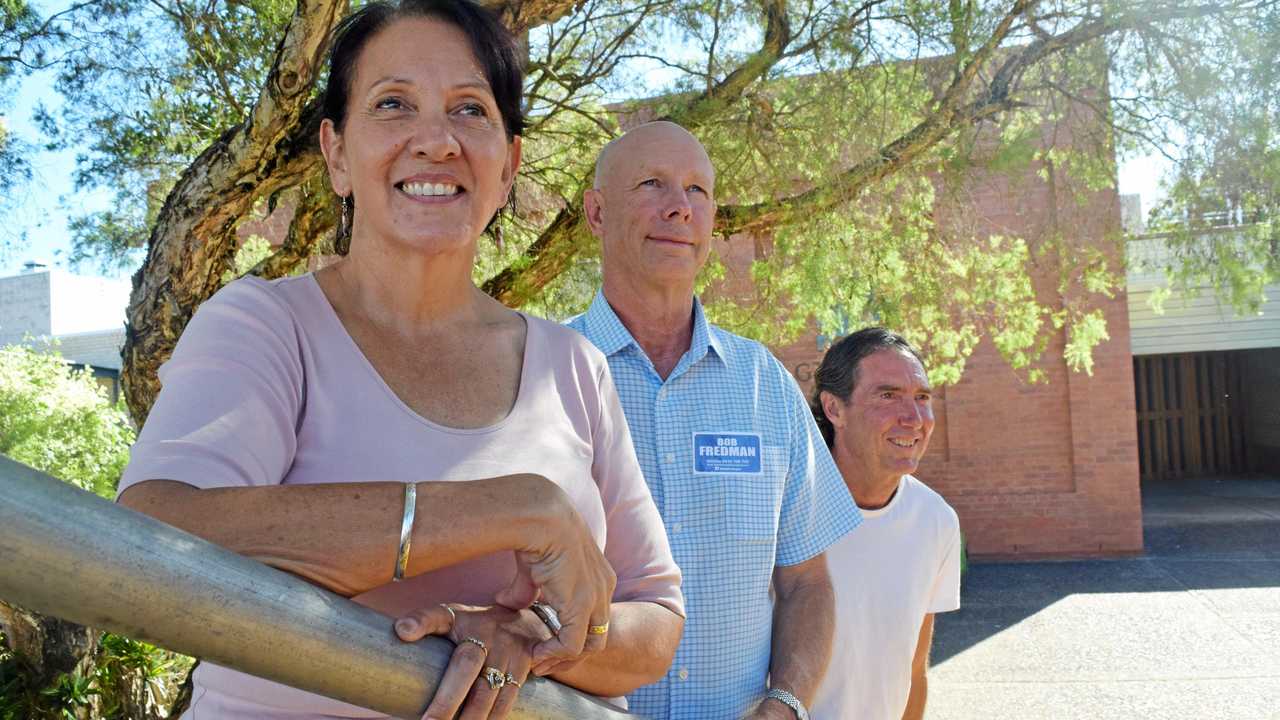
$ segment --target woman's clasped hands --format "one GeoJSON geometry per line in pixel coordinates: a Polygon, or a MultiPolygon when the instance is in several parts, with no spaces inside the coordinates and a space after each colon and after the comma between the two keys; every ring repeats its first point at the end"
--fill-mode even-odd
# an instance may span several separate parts
{"type": "Polygon", "coordinates": [[[604,649],[607,643],[611,601],[616,581],[614,572],[576,512],[566,506],[547,532],[516,552],[516,573],[511,583],[495,596],[495,606],[481,607],[450,603],[423,608],[398,619],[394,627],[401,640],[412,642],[429,635],[442,635],[456,644],[453,655],[424,718],[478,720],[505,718],[514,705],[520,689],[530,675],[547,676],[568,670],[587,657],[604,649]],[[533,610],[534,603],[551,610],[551,621],[533,610]]]}
{"type": "Polygon", "coordinates": [[[551,633],[535,613],[527,609],[515,611],[500,607],[478,607],[455,604],[443,604],[433,607],[423,608],[397,620],[394,628],[403,641],[416,641],[428,635],[442,635],[455,643],[454,652],[424,718],[446,720],[457,717],[467,720],[505,717],[514,705],[520,688],[528,678],[532,669],[533,647],[551,637],[551,633]]]}

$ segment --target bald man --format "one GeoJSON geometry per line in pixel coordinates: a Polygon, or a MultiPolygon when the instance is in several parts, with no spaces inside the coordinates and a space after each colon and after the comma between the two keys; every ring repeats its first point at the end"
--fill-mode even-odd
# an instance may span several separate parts
{"type": "Polygon", "coordinates": [[[656,719],[805,718],[830,656],[834,600],[823,551],[861,521],[793,377],[763,346],[709,324],[694,293],[695,280],[709,253],[715,212],[715,172],[703,147],[691,134],[673,123],[659,122],[639,126],[606,146],[598,161],[594,188],[585,194],[585,211],[591,230],[602,242],[603,287],[588,311],[568,323],[592,341],[608,359],[644,474],[664,521],[675,559],[683,570],[687,620],[674,663],[663,680],[628,696],[633,712],[656,719]]]}

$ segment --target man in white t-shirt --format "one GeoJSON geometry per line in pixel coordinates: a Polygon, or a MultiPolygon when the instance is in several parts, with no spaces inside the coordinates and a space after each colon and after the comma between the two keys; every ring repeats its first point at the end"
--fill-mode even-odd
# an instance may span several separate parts
{"type": "Polygon", "coordinates": [[[816,374],[812,410],[838,467],[864,519],[862,526],[828,548],[827,559],[836,597],[836,629],[831,660],[810,714],[816,720],[916,720],[923,718],[927,691],[928,654],[932,639],[934,613],[959,609],[960,535],[957,515],[942,497],[912,476],[926,448],[933,428],[932,391],[919,355],[900,335],[879,327],[865,329],[837,341],[828,351],[816,374]]]}

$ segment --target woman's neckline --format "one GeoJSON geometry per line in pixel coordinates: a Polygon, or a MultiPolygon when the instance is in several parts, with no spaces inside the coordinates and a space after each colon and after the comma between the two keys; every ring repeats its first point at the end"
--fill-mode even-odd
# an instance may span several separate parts
{"type": "Polygon", "coordinates": [[[406,403],[390,386],[370,361],[348,330],[313,272],[306,274],[308,283],[323,304],[323,312],[327,321],[332,322],[345,344],[358,360],[358,362],[388,397],[404,412],[418,422],[434,430],[451,434],[466,435],[484,434],[499,430],[514,418],[524,405],[536,325],[528,315],[518,310],[511,310],[524,321],[526,330],[521,365],[521,372],[515,400],[506,415],[494,423],[476,428],[462,428],[443,424],[423,415],[406,403]]]}

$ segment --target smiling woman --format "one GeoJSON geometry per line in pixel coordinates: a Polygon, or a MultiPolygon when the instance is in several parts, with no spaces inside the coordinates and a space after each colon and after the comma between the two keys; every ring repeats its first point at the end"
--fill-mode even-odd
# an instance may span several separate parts
{"type": "MultiPolygon", "coordinates": [[[[528,674],[546,675],[597,695],[616,697],[662,676],[669,664],[683,627],[680,575],[640,470],[604,358],[574,331],[506,309],[470,281],[477,241],[509,195],[520,162],[521,78],[512,38],[490,14],[466,0],[416,0],[365,5],[336,31],[320,138],[333,189],[342,202],[346,257],[315,274],[269,282],[248,278],[231,283],[199,309],[160,375],[163,385],[121,483],[121,502],[235,550],[339,592],[386,614],[402,640],[445,634],[458,645],[427,715],[435,717],[498,718],[507,714],[528,674]]],[[[192,711],[202,716],[258,718],[379,717],[374,713],[207,664],[196,672],[192,711]]]]}
{"type": "MultiPolygon", "coordinates": [[[[389,6],[369,11],[363,24],[347,21],[353,32],[340,33],[333,50],[334,73],[325,100],[325,122],[320,138],[335,190],[346,201],[358,186],[361,196],[344,205],[344,217],[353,209],[373,224],[408,214],[402,232],[413,233],[415,218],[448,225],[445,235],[477,237],[509,195],[520,157],[520,134],[525,126],[520,103],[520,72],[500,25],[462,21],[447,24],[430,17],[401,17],[389,6]],[[451,168],[440,167],[425,172],[412,156],[458,156],[464,161],[451,168]],[[445,212],[425,213],[411,202],[443,204],[445,212]],[[373,34],[383,35],[376,44],[368,41],[373,34]],[[396,208],[396,199],[412,201],[396,208]]],[[[357,226],[353,219],[348,219],[348,230],[357,226]]]]}

